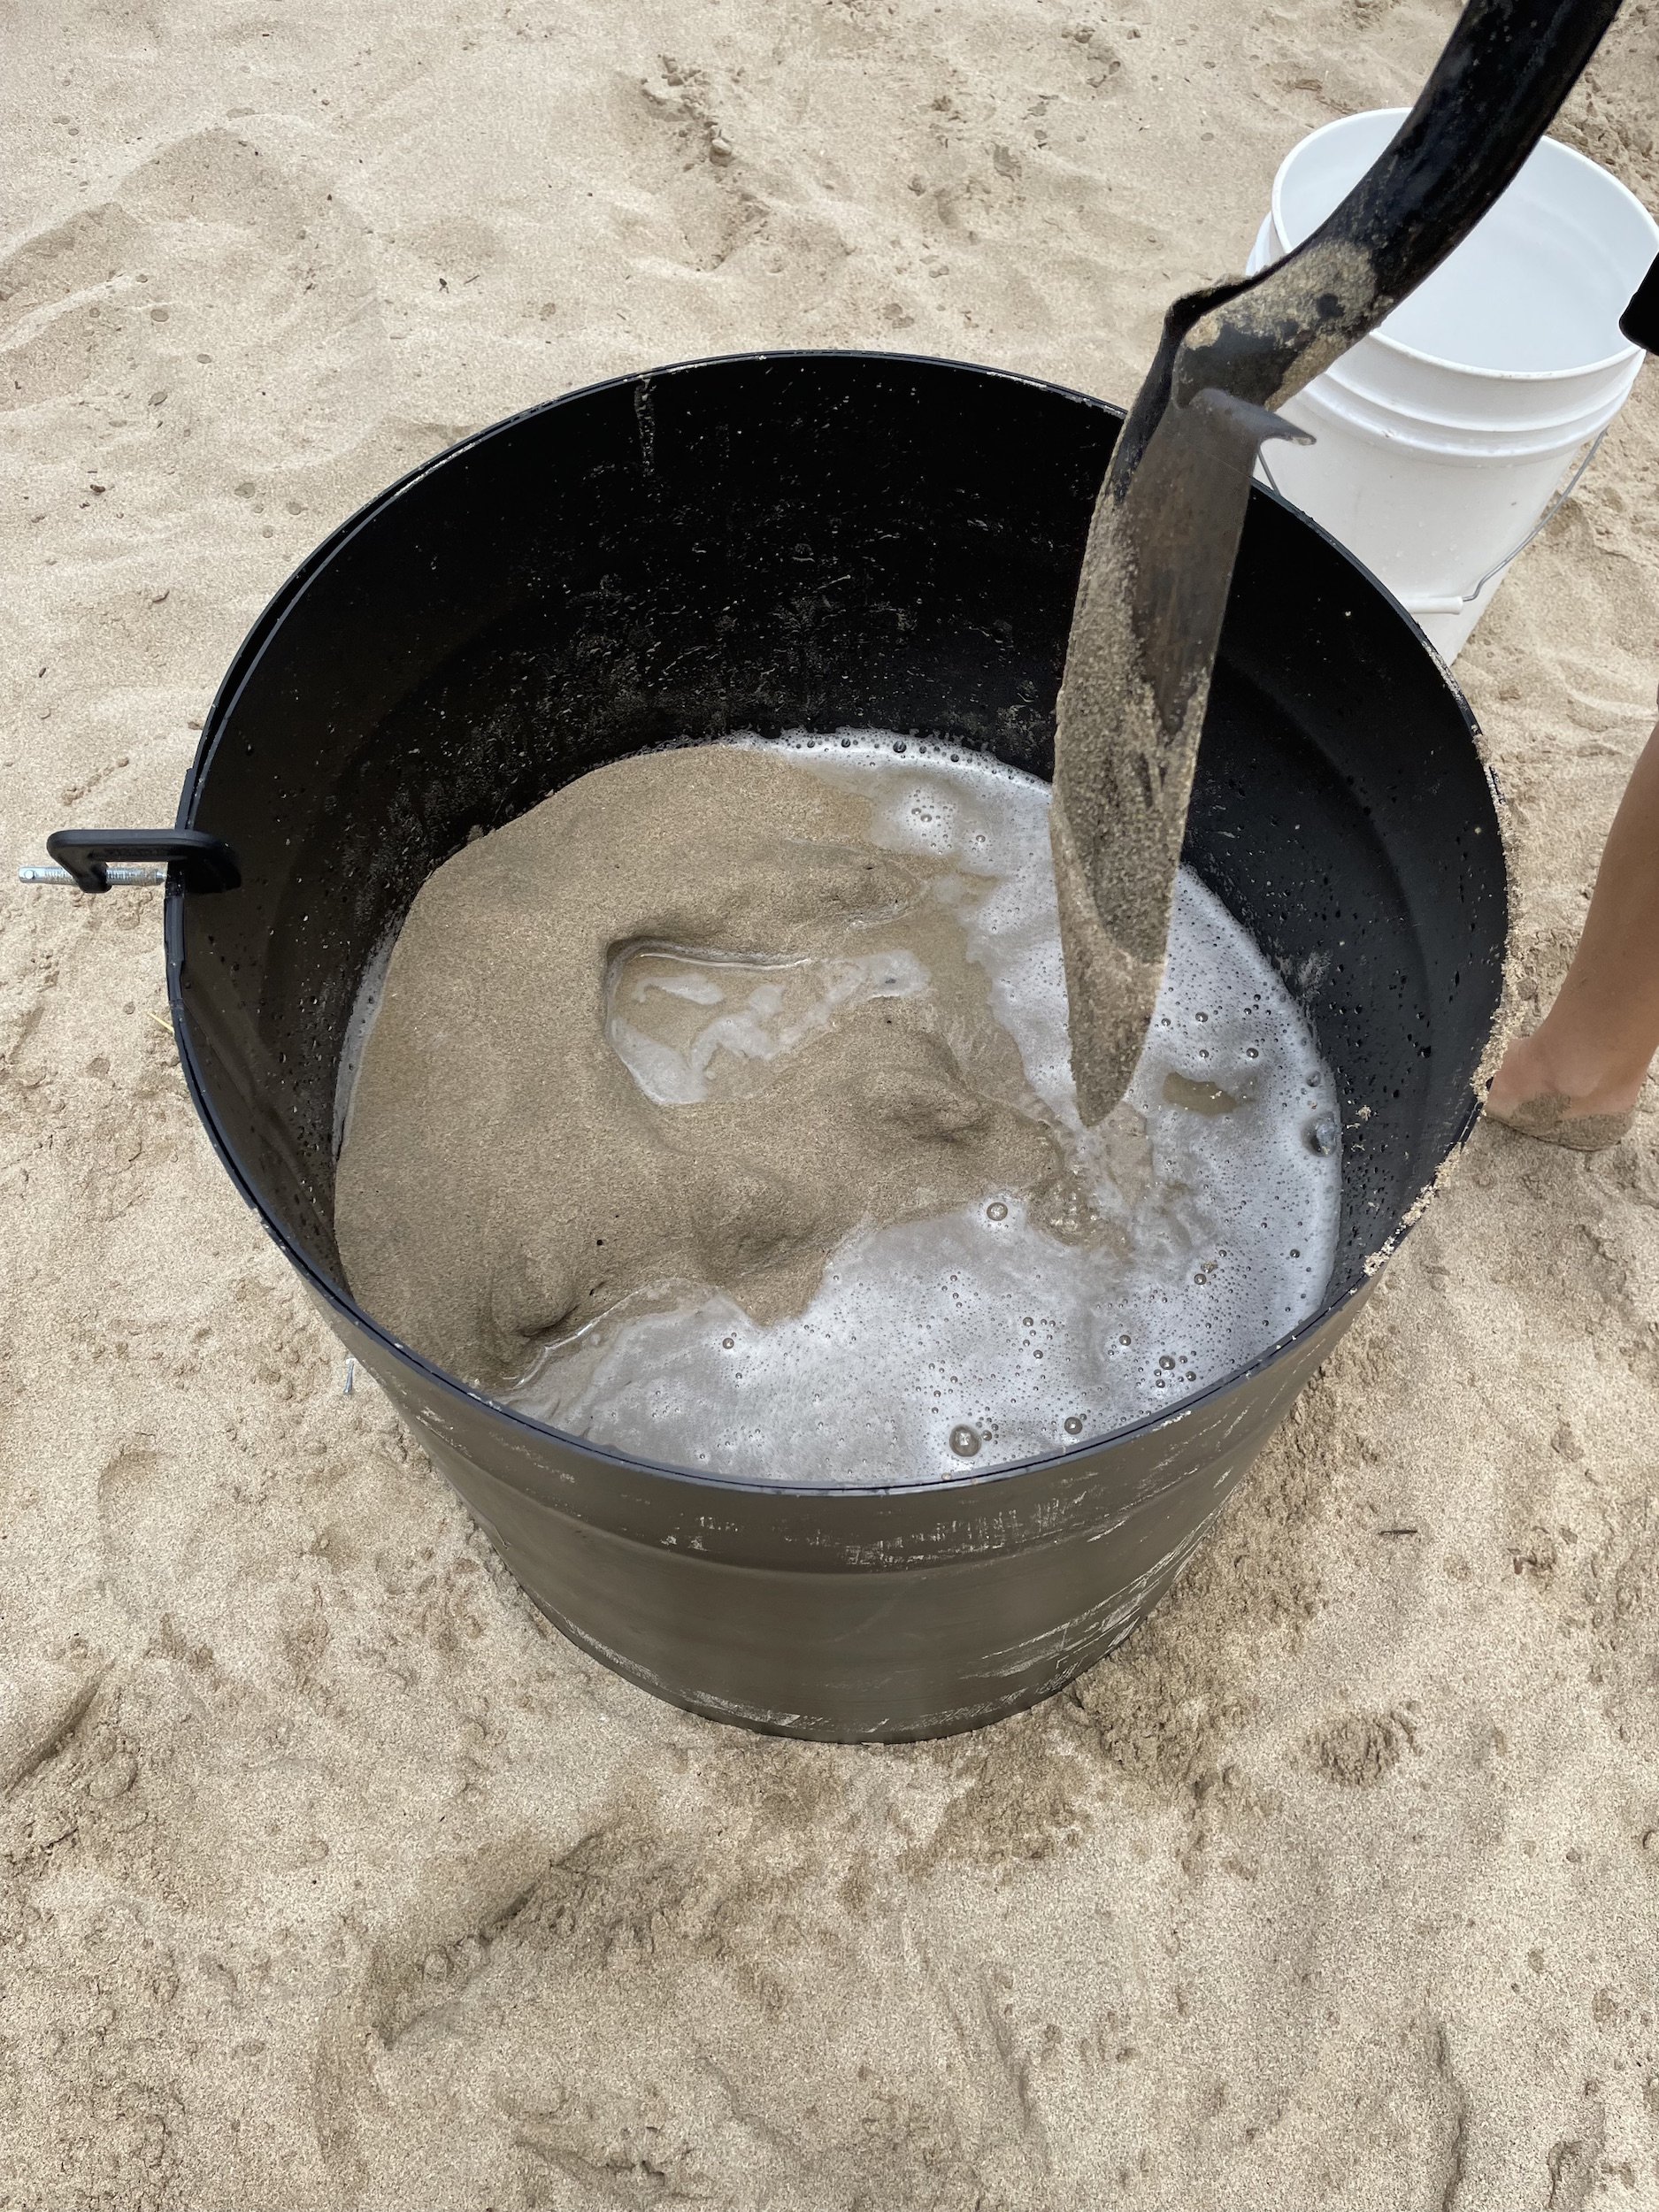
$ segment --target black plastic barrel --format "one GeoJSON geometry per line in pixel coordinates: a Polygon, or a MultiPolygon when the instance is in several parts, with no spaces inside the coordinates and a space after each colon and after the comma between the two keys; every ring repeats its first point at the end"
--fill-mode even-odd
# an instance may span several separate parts
{"type": "Polygon", "coordinates": [[[818,1487],[795,1440],[780,1436],[775,1483],[739,1482],[632,1460],[565,1436],[471,1392],[385,1333],[342,1282],[333,1226],[335,1077],[357,983],[426,879],[479,825],[497,826],[599,763],[673,739],[864,726],[949,740],[1047,774],[1056,687],[1087,520],[1121,416],[1096,400],[979,368],[879,355],[816,353],[736,357],[662,371],[582,391],[483,432],[403,480],[343,526],[286,584],[246,641],[211,712],[178,818],[230,841],[242,863],[239,889],[167,894],[167,971],[182,1061],[198,1111],[236,1185],[546,1614],[580,1645],[645,1687],[707,1716],[826,1739],[907,1738],[968,1728],[1042,1697],[1123,1640],[1163,1594],[1367,1289],[1367,1265],[1471,1124],[1471,1081],[1498,1003],[1507,895],[1493,795],[1462,696],[1396,603],[1325,534],[1265,492],[1253,498],[1212,695],[1188,833],[1187,858],[1275,960],[1305,1007],[1344,1101],[1340,1253],[1321,1313],[1261,1360],[1164,1415],[1041,1461],[880,1490],[818,1487]]]}

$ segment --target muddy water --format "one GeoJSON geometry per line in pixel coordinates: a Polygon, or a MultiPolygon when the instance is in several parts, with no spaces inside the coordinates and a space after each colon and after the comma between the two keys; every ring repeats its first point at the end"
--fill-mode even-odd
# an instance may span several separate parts
{"type": "Polygon", "coordinates": [[[876,845],[927,865],[928,899],[873,952],[849,942],[806,959],[692,945],[628,947],[612,962],[604,998],[608,1042],[645,1097],[664,1115],[761,1089],[855,1007],[928,998],[947,917],[986,983],[992,1015],[1018,1050],[1020,1104],[1048,1125],[1064,1170],[1035,1189],[987,1187],[971,1202],[918,1218],[854,1228],[832,1251],[803,1310],[757,1321],[728,1290],[649,1288],[535,1356],[503,1394],[523,1409],[614,1449],[739,1477],[861,1484],[952,1476],[1059,1449],[1169,1406],[1257,1356],[1317,1310],[1334,1262],[1340,1185],[1339,1101],[1305,1020],[1280,978],[1237,921],[1189,871],[1178,885],[1166,976],[1144,1055],[1122,1107],[1094,1131],[1080,1123],[1071,1079],[1045,784],[974,757],[867,733],[773,747],[868,807],[876,845]]]}

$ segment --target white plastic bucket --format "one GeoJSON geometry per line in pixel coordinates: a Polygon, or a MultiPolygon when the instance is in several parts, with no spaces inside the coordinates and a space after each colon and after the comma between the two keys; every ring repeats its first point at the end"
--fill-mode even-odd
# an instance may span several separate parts
{"type": "MultiPolygon", "coordinates": [[[[1288,403],[1282,411],[1315,435],[1310,449],[1276,443],[1263,463],[1271,481],[1347,545],[1402,599],[1448,662],[1461,649],[1514,558],[1587,460],[1631,390],[1644,355],[1618,332],[1617,319],[1659,250],[1659,227],[1619,181],[1587,157],[1547,138],[1490,212],[1443,265],[1379,326],[1288,403]]],[[[1307,238],[1391,141],[1407,110],[1363,112],[1327,125],[1295,146],[1278,171],[1271,206],[1247,266],[1252,274],[1307,238]]]]}

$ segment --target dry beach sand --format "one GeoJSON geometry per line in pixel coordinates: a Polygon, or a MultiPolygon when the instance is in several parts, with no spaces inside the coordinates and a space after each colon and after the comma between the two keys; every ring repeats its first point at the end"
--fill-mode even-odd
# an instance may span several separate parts
{"type": "MultiPolygon", "coordinates": [[[[872,1751],[757,1740],[669,1711],[581,1657],[537,1619],[370,1389],[342,1397],[342,1357],[211,1157],[186,1101],[165,1025],[156,900],[12,890],[0,898],[0,1148],[5,1400],[0,1497],[0,2208],[729,2208],[783,2212],[1273,2207],[1482,2212],[1659,2203],[1659,1116],[1587,1160],[1486,1129],[1173,1600],[1120,1656],[1029,1717],[948,1745],[872,1751]]],[[[887,343],[1005,364],[1127,398],[1171,290],[1242,263],[1282,150],[1333,113],[1411,96],[1451,18],[1439,0],[638,0],[621,5],[9,2],[4,12],[4,856],[9,870],[63,820],[168,820],[211,687],[264,598],[335,520],[411,463],[509,411],[605,373],[760,342],[887,343]]],[[[1508,795],[1517,879],[1517,1002],[1525,1010],[1559,977],[1659,670],[1659,386],[1651,369],[1583,488],[1520,566],[1462,664],[1508,795]]],[[[1659,25],[1633,0],[1563,133],[1659,198],[1659,25]]]]}

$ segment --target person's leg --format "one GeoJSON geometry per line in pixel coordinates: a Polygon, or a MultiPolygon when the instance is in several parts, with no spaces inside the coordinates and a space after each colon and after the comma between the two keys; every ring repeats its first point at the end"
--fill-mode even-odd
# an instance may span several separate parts
{"type": "Polygon", "coordinates": [[[1486,1102],[1487,1113],[1525,1133],[1587,1148],[1616,1141],[1626,1126],[1659,1044],[1659,732],[1656,726],[1638,760],[1609,835],[1579,944],[1556,1000],[1537,1031],[1510,1045],[1486,1102]]]}

